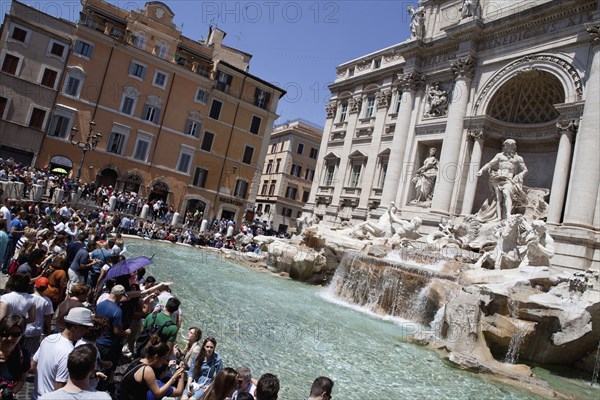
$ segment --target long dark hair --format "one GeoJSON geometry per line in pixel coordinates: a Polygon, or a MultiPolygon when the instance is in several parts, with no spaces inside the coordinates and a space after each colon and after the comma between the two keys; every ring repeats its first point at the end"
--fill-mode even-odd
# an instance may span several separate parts
{"type": "Polygon", "coordinates": [[[214,381],[207,390],[201,398],[203,400],[224,400],[226,397],[231,396],[237,386],[237,371],[232,368],[227,367],[218,373],[214,381]]]}
{"type": "Polygon", "coordinates": [[[216,357],[216,350],[217,342],[214,337],[207,337],[203,342],[200,351],[195,360],[194,364],[193,377],[199,377],[201,373],[201,368],[203,363],[206,356],[205,345],[209,342],[213,343],[215,350],[213,353],[213,357],[216,357]]]}

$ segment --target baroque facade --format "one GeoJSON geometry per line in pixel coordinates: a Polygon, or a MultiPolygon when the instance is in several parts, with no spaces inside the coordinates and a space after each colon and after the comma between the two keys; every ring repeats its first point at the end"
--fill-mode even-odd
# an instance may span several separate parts
{"type": "Polygon", "coordinates": [[[308,200],[310,192],[315,176],[315,172],[319,151],[319,146],[323,132],[321,128],[302,120],[294,120],[274,127],[270,140],[260,182],[260,188],[256,198],[255,219],[264,223],[269,226],[275,231],[282,233],[292,233],[296,231],[296,219],[301,216],[303,208],[308,200]]]}
{"type": "Polygon", "coordinates": [[[69,51],[54,89],[52,105],[47,108],[47,116],[40,128],[45,134],[35,165],[39,167],[64,168],[75,178],[80,171],[82,181],[110,185],[119,190],[131,191],[150,199],[163,199],[182,214],[199,209],[207,216],[241,221],[247,209],[252,209],[256,192],[250,188],[259,178],[279,100],[285,91],[247,72],[252,55],[223,44],[226,32],[210,27],[208,38],[198,41],[184,36],[173,22],[174,14],[165,3],[150,0],[141,10],[127,11],[101,0],[82,0],[82,9],[79,20],[68,37],[69,51]],[[81,149],[71,145],[71,134],[76,142],[84,139],[91,129],[103,135],[94,151],[88,151],[83,159],[81,149]]]}
{"type": "Polygon", "coordinates": [[[557,245],[557,253],[552,263],[559,267],[581,269],[600,266],[600,133],[599,99],[600,87],[600,3],[596,0],[541,0],[524,2],[498,1],[427,0],[420,2],[417,10],[410,8],[415,26],[409,40],[337,66],[337,79],[330,86],[331,100],[326,109],[327,116],[315,181],[305,212],[330,225],[352,224],[377,217],[394,201],[405,220],[419,215],[424,217],[424,230],[435,230],[442,217],[464,217],[477,212],[491,193],[487,179],[477,177],[479,169],[501,150],[503,140],[514,139],[528,169],[523,185],[536,190],[547,201],[546,219],[557,245]],[[425,169],[432,175],[428,182],[425,169]],[[470,5],[467,13],[462,3],[470,5]]]}

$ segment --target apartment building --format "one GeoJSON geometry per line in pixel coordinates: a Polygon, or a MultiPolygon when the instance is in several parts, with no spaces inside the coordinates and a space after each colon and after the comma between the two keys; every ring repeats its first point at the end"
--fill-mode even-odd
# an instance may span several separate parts
{"type": "Polygon", "coordinates": [[[283,233],[294,233],[296,229],[296,220],[302,213],[302,209],[308,200],[312,184],[316,174],[315,170],[319,153],[319,147],[323,129],[309,122],[298,119],[277,126],[273,129],[260,181],[260,190],[257,195],[255,209],[255,218],[270,226],[275,231],[283,233]]]}
{"type": "Polygon", "coordinates": [[[46,104],[44,122],[35,126],[46,133],[34,165],[65,168],[74,178],[80,174],[81,181],[109,185],[117,189],[135,192],[144,197],[165,200],[181,213],[201,209],[207,217],[230,218],[241,221],[246,209],[253,209],[252,182],[258,181],[276,113],[278,101],[284,94],[283,90],[248,72],[251,55],[223,44],[226,32],[210,26],[207,40],[198,41],[184,36],[175,24],[173,11],[163,2],[147,2],[142,10],[127,11],[101,0],[83,0],[80,17],[65,43],[70,50],[64,54],[64,66],[54,85],[55,98],[46,104]],[[73,142],[84,142],[89,134],[102,135],[95,149],[84,154],[73,142]]]}
{"type": "Polygon", "coordinates": [[[60,83],[63,76],[71,42],[70,36],[75,32],[76,26],[68,21],[59,20],[18,2],[12,2],[10,13],[5,16],[0,35],[0,98],[0,158],[11,158],[26,165],[34,163],[40,151],[45,131],[50,122],[52,110],[57,96],[60,83]]]}

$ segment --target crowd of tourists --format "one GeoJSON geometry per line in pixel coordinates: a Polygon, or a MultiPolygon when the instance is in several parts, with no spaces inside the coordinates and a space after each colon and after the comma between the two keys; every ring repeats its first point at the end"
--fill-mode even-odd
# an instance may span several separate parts
{"type": "MultiPolygon", "coordinates": [[[[0,398],[9,399],[21,390],[29,376],[33,376],[33,399],[126,399],[136,400],[175,397],[210,400],[226,398],[268,400],[277,398],[280,384],[276,374],[266,373],[256,380],[248,367],[224,367],[222,357],[216,352],[217,338],[203,337],[202,330],[195,324],[188,328],[184,326],[179,300],[171,291],[171,282],[158,282],[140,266],[131,271],[132,258],[126,270],[122,266],[128,264],[122,217],[119,224],[96,208],[87,213],[67,205],[44,205],[39,203],[6,199],[0,209],[0,262],[3,273],[8,275],[4,293],[0,298],[0,398]],[[182,331],[187,332],[185,343],[176,343],[182,331]],[[120,374],[114,374],[120,365],[120,374]]],[[[329,378],[321,377],[314,381],[310,399],[330,399],[333,383],[329,378]]],[[[232,225],[218,222],[217,232],[232,225]]]]}

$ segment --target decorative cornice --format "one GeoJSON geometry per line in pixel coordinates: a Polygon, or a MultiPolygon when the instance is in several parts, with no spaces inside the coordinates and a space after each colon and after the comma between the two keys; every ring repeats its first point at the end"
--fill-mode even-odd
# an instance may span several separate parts
{"type": "Polygon", "coordinates": [[[385,108],[389,107],[389,105],[391,97],[391,91],[389,90],[384,90],[386,91],[381,91],[376,94],[376,100],[377,108],[385,108]]]}
{"type": "Polygon", "coordinates": [[[592,46],[598,46],[600,43],[600,25],[596,24],[597,25],[587,26],[586,30],[590,36],[590,41],[592,46]]]}
{"type": "Polygon", "coordinates": [[[426,78],[425,75],[417,72],[410,72],[412,73],[400,74],[398,75],[399,83],[399,87],[404,91],[415,91],[419,90],[424,87],[426,78]]]}
{"type": "Polygon", "coordinates": [[[461,78],[472,79],[475,71],[475,63],[472,57],[462,57],[464,58],[459,58],[451,64],[451,70],[455,77],[456,78],[461,78]]]}

